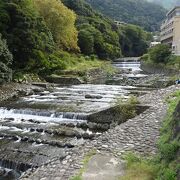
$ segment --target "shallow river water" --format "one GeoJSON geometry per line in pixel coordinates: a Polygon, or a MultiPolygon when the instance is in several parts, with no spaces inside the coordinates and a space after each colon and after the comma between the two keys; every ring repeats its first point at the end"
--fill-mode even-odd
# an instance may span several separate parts
{"type": "MultiPolygon", "coordinates": [[[[47,163],[50,159],[62,157],[63,158],[65,150],[82,144],[86,139],[90,139],[102,132],[100,131],[93,131],[88,124],[87,119],[89,115],[109,108],[115,105],[117,98],[121,97],[122,98],[127,99],[132,90],[136,90],[136,87],[128,86],[105,85],[85,84],[80,85],[66,86],[56,86],[52,89],[36,93],[32,95],[12,100],[1,104],[0,111],[0,166],[7,168],[5,174],[0,170],[0,177],[7,176],[10,171],[9,179],[16,179],[18,175],[17,172],[20,174],[29,168],[41,166],[42,164],[47,163]]],[[[125,69],[132,68],[132,71],[141,71],[139,62],[133,62],[129,63],[125,62],[126,63],[118,63],[114,64],[116,67],[125,69]]]]}

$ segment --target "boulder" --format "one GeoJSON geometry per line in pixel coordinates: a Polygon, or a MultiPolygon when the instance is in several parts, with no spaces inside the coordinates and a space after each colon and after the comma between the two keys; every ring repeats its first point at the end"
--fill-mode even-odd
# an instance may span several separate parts
{"type": "Polygon", "coordinates": [[[102,99],[103,97],[99,95],[92,95],[89,94],[85,95],[85,98],[88,99],[102,99]]]}

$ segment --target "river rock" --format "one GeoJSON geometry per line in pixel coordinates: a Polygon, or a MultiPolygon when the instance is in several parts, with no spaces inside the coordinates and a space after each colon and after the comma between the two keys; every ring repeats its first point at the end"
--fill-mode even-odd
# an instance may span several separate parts
{"type": "Polygon", "coordinates": [[[85,134],[82,134],[82,137],[85,139],[89,139],[90,137],[91,136],[87,133],[83,133],[85,134]]]}
{"type": "Polygon", "coordinates": [[[88,124],[86,123],[77,123],[77,127],[79,128],[86,129],[88,128],[88,124]]]}
{"type": "Polygon", "coordinates": [[[29,138],[25,136],[25,137],[22,138],[21,141],[28,141],[29,138]]]}
{"type": "Polygon", "coordinates": [[[45,130],[42,129],[36,129],[36,131],[41,133],[45,130]]]}
{"type": "Polygon", "coordinates": [[[7,171],[3,168],[0,168],[0,177],[4,175],[6,172],[7,171]]]}
{"type": "Polygon", "coordinates": [[[89,94],[85,95],[85,98],[88,99],[102,99],[103,97],[99,95],[92,95],[89,94]]]}
{"type": "Polygon", "coordinates": [[[70,130],[66,130],[65,132],[65,136],[72,137],[77,136],[75,135],[79,135],[80,134],[76,131],[70,130]]]}

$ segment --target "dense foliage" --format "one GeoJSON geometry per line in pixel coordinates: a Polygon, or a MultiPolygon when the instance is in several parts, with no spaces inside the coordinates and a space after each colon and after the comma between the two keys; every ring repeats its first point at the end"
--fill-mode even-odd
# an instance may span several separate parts
{"type": "Polygon", "coordinates": [[[140,56],[145,53],[148,47],[149,47],[149,43],[151,40],[152,36],[151,34],[146,32],[141,28],[139,26],[131,25],[126,25],[121,27],[120,42],[123,54],[126,56],[140,56]]]}
{"type": "Polygon", "coordinates": [[[169,46],[164,44],[159,44],[161,45],[157,45],[149,49],[147,54],[145,54],[140,58],[147,63],[159,65],[162,67],[178,70],[179,72],[180,66],[180,56],[173,55],[169,46]]]}
{"type": "MultiPolygon", "coordinates": [[[[12,62],[12,68],[15,73],[33,73],[41,75],[45,75],[52,74],[61,70],[67,69],[71,66],[78,65],[74,62],[75,58],[79,64],[81,64],[82,55],[86,56],[88,56],[88,61],[97,57],[101,59],[111,60],[123,56],[139,56],[146,52],[147,46],[149,39],[149,33],[143,31],[140,27],[129,25],[119,27],[110,19],[92,9],[90,5],[83,0],[63,0],[62,2],[59,0],[0,0],[0,33],[2,34],[2,38],[6,40],[9,50],[7,48],[4,40],[1,42],[1,46],[5,49],[7,49],[6,53],[13,56],[13,60],[11,56],[11,63],[7,62],[5,64],[1,56],[0,62],[4,64],[1,68],[1,72],[5,71],[10,72],[9,66],[12,62]],[[68,56],[62,56],[62,54],[66,54],[68,56]]],[[[90,65],[92,63],[86,62],[90,65]]]]}
{"type": "Polygon", "coordinates": [[[127,25],[123,27],[118,27],[112,20],[97,12],[92,9],[92,7],[83,0],[63,0],[66,6],[75,11],[78,15],[78,17],[76,25],[79,31],[79,39],[78,43],[82,53],[88,55],[93,54],[97,54],[100,58],[107,59],[113,59],[118,57],[122,55],[127,56],[137,56],[141,55],[146,52],[148,42],[151,36],[149,36],[150,34],[144,31],[138,26],[127,25]]]}
{"type": "Polygon", "coordinates": [[[31,0],[4,0],[0,2],[0,31],[5,39],[7,39],[8,46],[13,55],[14,59],[13,63],[16,68],[22,68],[29,67],[30,63],[32,68],[32,66],[41,66],[42,62],[41,55],[45,52],[49,53],[52,52],[54,43],[51,32],[48,29],[45,23],[35,10],[34,11],[33,5],[31,0]]]}
{"type": "Polygon", "coordinates": [[[151,60],[156,63],[165,63],[167,62],[169,57],[171,54],[171,52],[169,46],[164,44],[159,44],[161,45],[158,45],[154,47],[149,50],[149,55],[151,60]]]}
{"type": "Polygon", "coordinates": [[[180,132],[179,130],[180,126],[179,122],[180,118],[180,90],[178,90],[167,98],[168,106],[168,112],[162,128],[161,131],[161,135],[158,144],[159,153],[160,167],[158,174],[158,178],[161,179],[166,179],[175,180],[180,178],[180,166],[179,164],[180,160],[180,155],[179,157],[180,151],[180,132]]]}
{"type": "Polygon", "coordinates": [[[168,9],[172,8],[177,5],[180,5],[180,1],[178,0],[162,0],[164,1],[160,0],[148,0],[149,2],[153,2],[164,6],[164,7],[168,9]]]}
{"type": "Polygon", "coordinates": [[[98,13],[91,8],[92,7],[83,1],[85,0],[63,0],[64,4],[71,9],[75,11],[78,16],[77,23],[76,25],[79,31],[79,43],[78,43],[82,53],[87,54],[85,55],[93,54],[97,54],[100,58],[105,59],[111,59],[122,56],[121,55],[121,50],[119,42],[119,37],[117,32],[117,28],[113,22],[109,19],[98,13]]]}
{"type": "Polygon", "coordinates": [[[158,30],[162,20],[164,19],[166,12],[164,8],[159,5],[148,2],[145,0],[85,0],[89,3],[96,9],[110,17],[116,20],[125,22],[130,23],[144,27],[146,30],[150,31],[154,31],[158,30]]]}
{"type": "Polygon", "coordinates": [[[53,0],[34,0],[36,6],[40,14],[44,19],[48,28],[50,29],[57,46],[59,48],[70,51],[78,51],[77,41],[77,31],[74,25],[75,23],[76,17],[75,13],[67,8],[61,1],[53,0]]]}
{"type": "Polygon", "coordinates": [[[56,52],[63,49],[70,50],[78,50],[77,41],[77,32],[74,23],[76,18],[74,13],[63,5],[60,1],[54,1],[55,5],[52,2],[51,5],[47,4],[51,1],[21,0],[4,0],[0,2],[0,31],[2,35],[7,41],[9,48],[13,55],[13,69],[18,70],[29,71],[42,74],[46,74],[51,73],[57,69],[61,69],[65,68],[60,58],[61,57],[56,56],[56,52]],[[48,7],[49,16],[45,18],[44,15],[41,11],[43,8],[47,10],[48,7]],[[51,24],[47,24],[49,23],[48,18],[55,21],[51,24]],[[57,34],[53,31],[53,27],[58,30],[57,34]],[[39,7],[35,6],[38,1],[39,7]],[[67,19],[63,17],[68,16],[67,19]]]}
{"type": "Polygon", "coordinates": [[[6,41],[1,38],[1,33],[0,36],[0,84],[6,81],[10,81],[12,77],[11,78],[12,74],[10,67],[12,63],[12,54],[10,53],[6,43],[6,41]]]}

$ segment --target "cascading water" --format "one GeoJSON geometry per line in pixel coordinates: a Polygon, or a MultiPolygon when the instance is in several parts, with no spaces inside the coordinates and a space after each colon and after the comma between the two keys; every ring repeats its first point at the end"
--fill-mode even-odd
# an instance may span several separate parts
{"type": "Polygon", "coordinates": [[[124,74],[126,76],[130,78],[134,78],[132,77],[137,78],[145,77],[148,75],[144,74],[143,73],[143,72],[141,68],[141,64],[139,58],[134,57],[134,58],[132,57],[130,58],[123,58],[118,60],[113,63],[113,65],[117,68],[125,71],[124,74]]]}
{"type": "MultiPolygon", "coordinates": [[[[88,117],[91,113],[97,112],[110,107],[115,103],[117,97],[127,97],[129,93],[128,89],[133,87],[110,86],[106,85],[93,85],[87,84],[85,85],[81,85],[65,87],[56,87],[51,91],[39,92],[30,96],[20,98],[16,101],[5,102],[1,105],[0,112],[0,165],[8,172],[12,171],[15,179],[24,171],[31,167],[37,167],[49,161],[49,159],[62,157],[66,148],[71,148],[84,142],[84,139],[90,139],[101,132],[92,131],[93,124],[89,125],[87,121],[88,117]]],[[[4,176],[0,172],[0,178],[4,176]]],[[[99,124],[98,126],[99,130],[101,127],[99,124]]],[[[97,125],[93,126],[97,128],[97,125]]]]}

